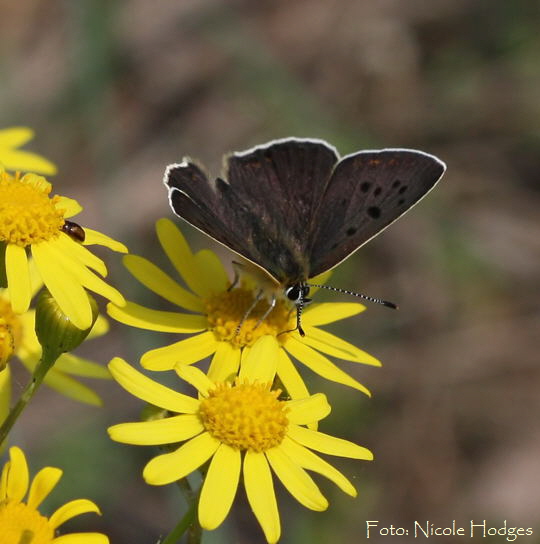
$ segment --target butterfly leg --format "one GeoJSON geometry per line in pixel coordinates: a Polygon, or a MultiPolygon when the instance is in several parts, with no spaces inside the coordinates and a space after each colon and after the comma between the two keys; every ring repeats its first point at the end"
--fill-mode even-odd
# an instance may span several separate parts
{"type": "Polygon", "coordinates": [[[276,298],[275,294],[272,294],[272,295],[269,306],[267,309],[257,322],[254,328],[255,329],[259,327],[272,311],[274,308],[276,304],[276,298]]]}
{"type": "Polygon", "coordinates": [[[305,332],[301,325],[301,317],[304,306],[310,303],[313,300],[309,298],[304,299],[302,296],[296,304],[295,302],[296,312],[296,327],[292,329],[286,330],[279,333],[278,336],[282,334],[293,332],[298,330],[300,336],[305,337],[305,332]]]}
{"type": "Polygon", "coordinates": [[[254,299],[252,303],[246,311],[243,316],[236,329],[235,336],[236,338],[240,332],[242,326],[254,309],[263,296],[265,292],[261,289],[260,289],[254,299]]]}

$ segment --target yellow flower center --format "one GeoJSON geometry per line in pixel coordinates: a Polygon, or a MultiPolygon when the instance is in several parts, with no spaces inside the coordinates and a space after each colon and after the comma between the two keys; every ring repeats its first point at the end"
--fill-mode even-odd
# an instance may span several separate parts
{"type": "Polygon", "coordinates": [[[277,400],[281,390],[270,391],[267,384],[251,383],[244,382],[233,385],[229,383],[219,383],[214,390],[210,391],[209,396],[201,401],[199,412],[199,416],[207,431],[218,440],[238,450],[247,450],[257,452],[261,452],[276,446],[280,444],[285,436],[288,426],[287,409],[284,402],[277,400]]]}
{"type": "Polygon", "coordinates": [[[24,503],[13,501],[0,503],[0,544],[50,544],[54,538],[54,531],[47,518],[43,516],[36,510],[24,503]]]}
{"type": "Polygon", "coordinates": [[[58,236],[64,223],[64,211],[55,208],[59,198],[58,196],[48,197],[53,187],[41,177],[34,174],[27,174],[21,178],[19,174],[12,176],[3,171],[0,175],[0,240],[5,242],[23,247],[53,238],[58,236]]]}
{"type": "Polygon", "coordinates": [[[11,357],[17,350],[20,344],[22,336],[22,322],[12,310],[10,303],[6,300],[0,297],[0,371],[4,368],[11,357]]]}
{"type": "Polygon", "coordinates": [[[280,342],[284,342],[287,335],[281,333],[294,328],[295,324],[291,324],[291,307],[284,299],[278,299],[275,306],[265,318],[270,306],[269,301],[265,299],[259,300],[248,316],[244,318],[246,313],[255,301],[255,295],[253,290],[243,286],[217,294],[205,299],[206,313],[209,327],[214,333],[219,341],[227,341],[238,347],[250,346],[260,337],[266,335],[275,336],[280,342]]]}

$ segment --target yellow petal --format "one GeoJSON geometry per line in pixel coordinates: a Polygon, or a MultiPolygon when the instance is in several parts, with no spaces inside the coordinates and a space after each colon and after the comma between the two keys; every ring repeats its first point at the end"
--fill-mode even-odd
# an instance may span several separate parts
{"type": "Polygon", "coordinates": [[[302,315],[302,320],[303,324],[311,326],[317,326],[330,323],[350,317],[362,312],[366,309],[362,304],[354,303],[322,303],[309,305],[302,315]]]}
{"type": "Polygon", "coordinates": [[[27,173],[21,178],[21,182],[28,184],[36,189],[48,194],[52,189],[52,184],[44,177],[40,175],[33,173],[27,173]]]}
{"type": "Polygon", "coordinates": [[[199,369],[191,365],[177,364],[175,370],[178,376],[194,387],[200,393],[204,396],[207,396],[210,389],[214,388],[214,383],[208,378],[206,374],[199,369]]]}
{"type": "MultiPolygon", "coordinates": [[[[2,370],[0,370],[0,426],[8,415],[11,399],[11,375],[10,366],[8,365],[2,370]]],[[[2,452],[2,444],[0,444],[0,452],[2,452]]],[[[2,499],[1,494],[0,496],[0,502],[2,499]]]]}
{"type": "Polygon", "coordinates": [[[280,445],[280,449],[303,468],[316,472],[324,476],[336,484],[344,492],[351,496],[356,497],[357,493],[356,490],[349,480],[339,471],[327,462],[308,449],[287,437],[286,436],[280,445]]]}
{"type": "Polygon", "coordinates": [[[42,502],[49,494],[55,486],[56,486],[62,475],[62,470],[55,467],[45,467],[38,472],[31,483],[27,504],[32,509],[37,509],[42,502]]]}
{"type": "Polygon", "coordinates": [[[292,362],[286,353],[284,349],[280,349],[278,354],[277,367],[277,374],[286,389],[286,393],[293,399],[301,398],[300,399],[310,396],[308,390],[301,376],[292,362]]]}
{"type": "Polygon", "coordinates": [[[55,370],[78,376],[99,379],[111,379],[110,373],[106,367],[94,362],[75,355],[71,353],[63,353],[57,360],[54,365],[55,370]]]}
{"type": "Polygon", "coordinates": [[[56,166],[50,161],[39,155],[31,152],[19,150],[12,150],[0,149],[0,160],[5,167],[10,170],[15,171],[33,172],[46,175],[52,175],[56,174],[57,170],[56,166]]]}
{"type": "Polygon", "coordinates": [[[290,424],[288,432],[288,436],[303,445],[309,448],[326,454],[357,459],[368,460],[373,460],[373,454],[366,448],[345,440],[322,433],[318,432],[293,424],[290,424]]]}
{"type": "Polygon", "coordinates": [[[286,406],[289,410],[287,416],[290,422],[298,424],[306,424],[321,420],[327,416],[332,411],[325,394],[317,393],[306,398],[288,401],[286,406]]]}
{"type": "Polygon", "coordinates": [[[96,338],[103,335],[107,333],[109,329],[109,324],[106,318],[105,318],[100,314],[97,318],[92,328],[87,337],[89,339],[96,338]]]}
{"type": "Polygon", "coordinates": [[[57,261],[55,253],[50,250],[50,245],[47,241],[41,243],[32,245],[32,254],[40,274],[46,286],[60,307],[63,313],[66,314],[75,326],[83,330],[89,328],[92,322],[92,312],[87,293],[81,285],[79,281],[75,278],[63,268],[62,264],[57,261]]]}
{"type": "Polygon", "coordinates": [[[19,147],[23,145],[29,141],[34,137],[34,132],[31,128],[25,127],[8,127],[10,128],[0,129],[0,147],[11,148],[19,147]]]}
{"type": "Polygon", "coordinates": [[[225,444],[221,444],[215,453],[210,465],[203,484],[198,507],[198,514],[199,522],[204,529],[213,530],[221,524],[228,514],[235,496],[239,480],[241,464],[241,453],[225,444]]]}
{"type": "Polygon", "coordinates": [[[306,336],[301,339],[303,343],[317,350],[338,358],[346,360],[374,366],[381,366],[380,361],[366,352],[330,333],[319,328],[306,326],[305,329],[306,336]]]}
{"type": "Polygon", "coordinates": [[[29,307],[31,298],[31,285],[29,271],[28,261],[25,248],[12,244],[7,244],[5,255],[5,265],[11,306],[15,313],[23,313],[27,311],[29,307]]]}
{"type": "Polygon", "coordinates": [[[187,242],[182,234],[172,221],[162,218],[156,222],[156,231],[161,245],[167,256],[175,268],[191,290],[201,297],[208,297],[211,293],[211,285],[205,284],[205,278],[201,273],[187,242]]]}
{"type": "Polygon", "coordinates": [[[70,218],[80,213],[84,208],[79,204],[77,200],[67,197],[58,195],[58,199],[55,205],[56,209],[64,211],[64,218],[70,218]]]}
{"type": "Polygon", "coordinates": [[[208,378],[215,383],[217,382],[232,381],[237,374],[240,364],[240,360],[241,350],[233,346],[228,342],[218,342],[217,345],[216,351],[212,359],[208,372],[208,378]]]}
{"type": "Polygon", "coordinates": [[[105,277],[108,272],[104,261],[95,255],[85,247],[72,239],[66,234],[62,232],[56,241],[57,246],[65,253],[76,258],[83,265],[93,269],[101,275],[105,277]]]}
{"type": "Polygon", "coordinates": [[[109,369],[117,382],[131,394],[145,401],[172,412],[193,414],[197,412],[199,408],[199,404],[198,400],[175,391],[152,380],[136,370],[123,360],[117,357],[112,360],[109,364],[109,369]]]}
{"type": "Polygon", "coordinates": [[[74,400],[95,406],[100,406],[103,404],[101,399],[91,388],[64,374],[53,367],[47,374],[44,379],[44,383],[61,394],[74,400]]]}
{"type": "Polygon", "coordinates": [[[316,484],[306,471],[288,457],[279,446],[266,451],[266,456],[272,468],[282,483],[295,499],[307,508],[317,511],[322,511],[326,510],[328,506],[328,502],[316,484]]]}
{"type": "Polygon", "coordinates": [[[19,447],[11,447],[9,451],[10,457],[9,468],[7,476],[6,489],[7,498],[17,502],[22,501],[28,489],[29,479],[29,474],[28,467],[24,453],[19,447]]]}
{"type": "Polygon", "coordinates": [[[285,348],[288,352],[314,372],[320,375],[326,379],[352,387],[370,396],[370,393],[368,389],[346,373],[321,354],[293,337],[289,337],[285,344],[285,348]]]}
{"type": "Polygon", "coordinates": [[[188,333],[197,332],[207,328],[207,320],[205,316],[175,312],[153,310],[139,305],[132,302],[127,302],[125,306],[120,307],[110,304],[107,307],[108,314],[114,319],[127,325],[139,328],[161,332],[188,333]]]}
{"type": "Polygon", "coordinates": [[[204,276],[204,283],[214,292],[222,292],[226,290],[230,283],[227,274],[219,257],[212,251],[207,249],[203,249],[194,255],[195,261],[199,269],[204,276]]]}
{"type": "Polygon", "coordinates": [[[203,433],[192,439],[183,445],[174,452],[160,455],[151,460],[145,467],[143,471],[143,476],[146,482],[152,485],[164,485],[178,480],[183,478],[198,468],[212,456],[219,446],[220,442],[207,433],[203,433]]]}
{"type": "Polygon", "coordinates": [[[168,346],[148,351],[141,358],[141,365],[145,368],[151,370],[171,370],[177,363],[186,364],[191,364],[205,358],[214,353],[217,347],[217,342],[213,333],[209,331],[204,333],[194,336],[168,346]]]}
{"type": "Polygon", "coordinates": [[[109,544],[109,539],[106,535],[99,533],[93,533],[85,532],[83,533],[73,533],[62,535],[57,537],[52,540],[51,544],[109,544]]]}
{"type": "Polygon", "coordinates": [[[266,458],[264,454],[247,451],[244,460],[243,469],[244,483],[248,500],[251,507],[258,521],[262,528],[268,543],[272,544],[278,541],[280,537],[280,520],[271,472],[266,458]]]}
{"type": "Polygon", "coordinates": [[[123,443],[138,445],[154,445],[169,444],[186,440],[191,438],[203,432],[204,428],[198,416],[191,414],[186,414],[150,421],[118,424],[108,428],[108,432],[112,440],[123,443]]]}
{"type": "Polygon", "coordinates": [[[247,356],[242,361],[239,375],[241,379],[246,379],[252,382],[255,381],[262,383],[272,382],[275,376],[276,372],[279,349],[279,345],[275,337],[270,335],[265,335],[258,339],[249,351],[247,356]]]}
{"type": "Polygon", "coordinates": [[[106,298],[117,305],[124,306],[125,302],[123,295],[113,287],[109,285],[87,268],[85,264],[78,258],[75,247],[80,248],[78,243],[65,234],[62,244],[56,240],[47,242],[47,250],[50,254],[64,271],[64,276],[70,275],[78,280],[81,285],[98,294],[106,298]],[[70,246],[74,247],[72,252],[65,249],[70,246]]]}
{"type": "Polygon", "coordinates": [[[63,505],[54,512],[49,519],[49,522],[52,526],[55,529],[70,519],[79,515],[92,512],[94,513],[101,514],[101,513],[97,505],[93,502],[87,499],[76,499],[78,500],[73,500],[63,505]]]}
{"type": "Polygon", "coordinates": [[[89,228],[85,226],[84,228],[85,232],[85,238],[84,245],[95,245],[93,244],[104,246],[116,252],[123,253],[127,253],[128,251],[127,247],[122,243],[102,233],[89,228]]]}
{"type": "Polygon", "coordinates": [[[166,300],[186,309],[199,313],[204,311],[204,305],[201,299],[188,291],[181,286],[167,274],[154,264],[148,260],[142,257],[134,255],[126,255],[123,259],[124,265],[136,279],[146,287],[166,300]]]}

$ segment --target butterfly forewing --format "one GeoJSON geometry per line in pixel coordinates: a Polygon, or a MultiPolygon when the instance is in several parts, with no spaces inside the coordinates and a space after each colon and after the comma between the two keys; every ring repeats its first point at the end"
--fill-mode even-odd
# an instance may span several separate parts
{"type": "Polygon", "coordinates": [[[310,226],[308,251],[310,262],[309,277],[315,276],[334,267],[403,214],[424,196],[437,182],[445,171],[445,165],[434,156],[411,150],[389,149],[378,151],[363,151],[343,158],[337,165],[327,185],[321,200],[321,205],[311,219],[310,226]]]}
{"type": "Polygon", "coordinates": [[[215,239],[264,269],[280,283],[287,284],[306,279],[309,272],[308,235],[307,227],[310,219],[318,208],[332,171],[338,159],[335,149],[321,141],[289,139],[250,149],[246,152],[231,154],[226,160],[225,181],[219,179],[212,184],[199,167],[189,161],[169,167],[165,176],[165,182],[170,189],[170,201],[175,212],[181,217],[215,239]]]}

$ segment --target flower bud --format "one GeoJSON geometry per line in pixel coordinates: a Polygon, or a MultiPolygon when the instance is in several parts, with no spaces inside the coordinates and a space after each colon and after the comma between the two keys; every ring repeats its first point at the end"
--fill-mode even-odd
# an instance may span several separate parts
{"type": "Polygon", "coordinates": [[[80,345],[85,339],[92,328],[99,313],[98,307],[94,298],[87,293],[92,310],[92,323],[89,328],[82,330],[75,326],[72,322],[62,311],[54,298],[47,289],[43,289],[37,301],[36,308],[36,323],[35,328],[38,339],[44,350],[47,349],[54,353],[62,353],[71,351],[80,345]]]}

